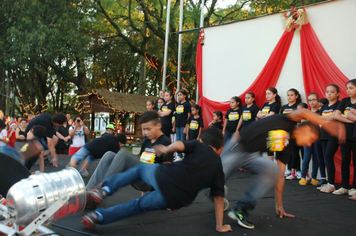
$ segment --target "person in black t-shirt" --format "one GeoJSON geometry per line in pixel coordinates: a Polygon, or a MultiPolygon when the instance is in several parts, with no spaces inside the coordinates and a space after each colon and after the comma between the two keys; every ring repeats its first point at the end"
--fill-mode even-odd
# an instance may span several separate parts
{"type": "Polygon", "coordinates": [[[246,105],[242,107],[242,117],[239,122],[237,129],[238,130],[242,129],[246,127],[250,124],[256,120],[256,117],[259,111],[259,109],[257,105],[255,103],[255,94],[252,92],[247,92],[245,96],[245,101],[246,105]]]}
{"type": "Polygon", "coordinates": [[[285,180],[284,176],[285,166],[289,159],[291,154],[292,148],[290,144],[290,139],[294,139],[297,144],[301,146],[309,146],[319,139],[319,125],[321,124],[332,135],[338,137],[340,141],[344,141],[345,137],[345,129],[341,123],[333,121],[327,121],[316,115],[308,110],[300,109],[286,115],[280,114],[269,117],[256,121],[240,132],[240,137],[236,137],[238,133],[234,136],[230,146],[225,148],[224,152],[221,157],[226,181],[234,172],[238,168],[243,168],[255,175],[255,177],[250,187],[238,201],[233,208],[228,214],[231,218],[237,220],[239,225],[249,229],[253,229],[254,225],[248,218],[247,212],[255,208],[257,200],[262,197],[273,185],[276,181],[275,191],[276,203],[276,212],[279,217],[295,217],[285,212],[283,205],[283,191],[285,180]],[[275,163],[262,156],[261,152],[271,151],[276,152],[277,162],[278,167],[277,169],[275,163]],[[306,119],[310,122],[304,122],[297,126],[296,123],[302,119],[306,119]]]}
{"type": "MultiPolygon", "coordinates": [[[[321,133],[320,142],[321,140],[322,150],[323,156],[326,162],[328,181],[328,183],[321,186],[317,188],[322,192],[327,193],[332,193],[336,189],[334,183],[335,185],[335,168],[334,157],[339,145],[337,138],[333,137],[327,132],[322,128],[321,133]]],[[[335,120],[335,112],[339,104],[339,100],[340,90],[339,86],[335,84],[329,84],[326,89],[326,96],[328,103],[323,106],[320,110],[320,114],[324,120],[335,120]]]]}
{"type": "Polygon", "coordinates": [[[186,155],[183,161],[177,162],[167,165],[148,164],[138,165],[120,174],[111,177],[105,180],[101,189],[89,190],[93,193],[90,196],[93,201],[100,203],[107,195],[111,195],[121,188],[137,180],[142,180],[154,187],[155,191],[152,191],[137,199],[105,209],[100,208],[85,215],[82,219],[82,223],[89,229],[94,229],[96,224],[107,224],[135,215],[148,211],[169,209],[176,210],[189,205],[193,202],[201,189],[211,187],[211,194],[214,198],[216,217],[216,230],[219,232],[226,232],[231,231],[230,225],[223,225],[224,191],[224,175],[219,155],[222,150],[222,135],[221,131],[215,128],[210,128],[203,132],[200,142],[196,140],[190,141],[178,141],[168,146],[158,145],[154,147],[157,154],[166,154],[176,152],[184,152],[186,155]]]}
{"type": "Polygon", "coordinates": [[[191,107],[191,114],[192,114],[189,118],[186,123],[186,128],[188,131],[186,135],[186,140],[190,140],[199,139],[202,131],[203,126],[204,128],[203,120],[201,116],[201,108],[200,106],[196,104],[191,107]]]}
{"type": "Polygon", "coordinates": [[[237,131],[237,127],[241,116],[241,100],[239,97],[235,96],[230,99],[230,105],[231,109],[230,109],[226,112],[224,124],[222,132],[224,136],[224,145],[227,145],[233,134],[237,131]]]}
{"type": "MultiPolygon", "coordinates": [[[[87,184],[86,188],[89,189],[94,187],[100,184],[107,178],[111,176],[122,172],[134,166],[144,163],[156,163],[160,164],[163,163],[170,164],[174,158],[171,154],[160,156],[156,155],[153,150],[153,146],[160,144],[167,146],[171,144],[169,138],[164,135],[161,130],[161,124],[157,112],[152,111],[150,112],[145,112],[140,118],[140,123],[144,134],[146,138],[143,143],[140,152],[138,156],[129,153],[124,150],[121,150],[117,153],[110,151],[105,153],[87,184]]],[[[152,189],[152,187],[140,182],[134,185],[136,189],[143,191],[148,191],[152,189]]]]}
{"type": "MultiPolygon", "coordinates": [[[[293,148],[290,160],[289,160],[287,173],[291,174],[285,178],[291,180],[298,178],[300,179],[301,178],[300,165],[300,159],[301,159],[300,154],[299,154],[301,150],[303,156],[303,151],[302,147],[297,146],[294,142],[293,144],[293,148]]],[[[293,88],[287,91],[287,97],[288,103],[282,106],[281,110],[281,114],[287,114],[297,109],[297,105],[301,103],[301,99],[299,91],[293,88]]]]}
{"type": "MultiPolygon", "coordinates": [[[[179,141],[185,141],[187,132],[186,125],[188,119],[191,115],[191,106],[188,100],[187,93],[185,90],[181,90],[177,93],[178,95],[179,103],[177,103],[174,116],[175,116],[175,118],[173,124],[173,130],[176,134],[176,140],[179,141]]],[[[182,157],[182,153],[178,153],[179,157],[182,157]]]]}
{"type": "Polygon", "coordinates": [[[165,102],[158,112],[159,117],[161,117],[162,131],[169,139],[172,131],[172,119],[173,113],[175,109],[175,100],[172,92],[170,91],[166,91],[164,95],[165,102]]]}
{"type": "MultiPolygon", "coordinates": [[[[355,122],[346,116],[352,109],[352,107],[356,105],[356,79],[352,79],[346,83],[347,93],[349,97],[343,99],[339,104],[335,113],[335,119],[340,121],[344,123],[346,131],[346,142],[340,145],[342,157],[341,171],[342,177],[342,187],[339,189],[334,191],[333,194],[341,195],[344,194],[348,194],[349,190],[350,173],[351,155],[352,152],[353,156],[353,163],[356,163],[356,139],[353,137],[354,131],[355,122]]],[[[354,191],[356,194],[356,179],[355,176],[351,188],[355,190],[352,190],[350,196],[354,191]]],[[[354,177],[356,174],[356,168],[354,168],[354,177]]]]}
{"type": "Polygon", "coordinates": [[[58,113],[52,116],[49,114],[45,113],[35,117],[35,118],[31,120],[27,126],[25,132],[27,138],[27,133],[31,130],[33,126],[38,125],[43,126],[46,130],[45,136],[44,137],[40,137],[41,141],[44,146],[45,149],[44,138],[46,138],[47,142],[48,148],[52,157],[51,164],[52,162],[53,166],[58,167],[57,163],[58,161],[57,155],[55,149],[55,147],[58,141],[54,127],[58,127],[63,126],[63,125],[67,120],[66,116],[62,113],[58,113]]]}
{"type": "MultiPolygon", "coordinates": [[[[274,87],[269,87],[266,91],[266,97],[267,103],[263,104],[263,105],[257,115],[258,120],[259,119],[262,119],[266,117],[280,113],[281,103],[281,98],[278,94],[278,90],[274,87]]],[[[274,153],[269,151],[266,153],[268,154],[268,158],[272,160],[274,159],[274,153]]]]}
{"type": "MultiPolygon", "coordinates": [[[[346,118],[354,122],[356,122],[356,108],[356,104],[355,104],[350,111],[346,114],[346,118]]],[[[356,200],[356,188],[353,188],[349,190],[349,195],[351,195],[350,198],[352,200],[356,200]]],[[[356,139],[356,123],[354,125],[354,129],[353,138],[356,139]]],[[[352,162],[355,163],[356,163],[356,161],[352,162]]],[[[355,164],[354,165],[355,167],[355,164]]]]}
{"type": "Polygon", "coordinates": [[[221,130],[223,129],[223,125],[222,121],[223,119],[223,115],[221,111],[219,109],[218,111],[214,111],[213,114],[213,120],[209,123],[209,127],[215,127],[221,130]]]}

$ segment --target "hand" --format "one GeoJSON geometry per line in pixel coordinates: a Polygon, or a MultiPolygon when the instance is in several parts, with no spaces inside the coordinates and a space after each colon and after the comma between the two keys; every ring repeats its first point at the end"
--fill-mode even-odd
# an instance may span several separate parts
{"type": "Polygon", "coordinates": [[[222,227],[218,227],[217,226],[216,231],[221,232],[226,232],[233,231],[230,225],[228,224],[223,225],[222,227]]]}
{"type": "Polygon", "coordinates": [[[175,127],[174,128],[173,126],[172,131],[175,132],[175,127]]]}
{"type": "Polygon", "coordinates": [[[186,140],[189,140],[189,135],[186,135],[186,140]]]}
{"type": "Polygon", "coordinates": [[[276,207],[276,211],[277,215],[281,218],[286,217],[294,218],[295,216],[291,214],[289,214],[285,212],[283,207],[276,207]]]}
{"type": "Polygon", "coordinates": [[[167,154],[168,152],[167,148],[168,149],[166,146],[159,144],[161,145],[156,145],[153,147],[155,151],[155,153],[157,156],[161,156],[163,154],[167,154]]]}
{"type": "Polygon", "coordinates": [[[57,161],[58,163],[58,158],[56,158],[58,157],[54,158],[49,162],[52,163],[54,167],[58,167],[57,161]]]}

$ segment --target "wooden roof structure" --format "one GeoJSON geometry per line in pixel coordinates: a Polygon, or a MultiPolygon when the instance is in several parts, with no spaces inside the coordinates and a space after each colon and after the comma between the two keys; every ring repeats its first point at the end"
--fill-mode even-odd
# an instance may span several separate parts
{"type": "Polygon", "coordinates": [[[147,111],[146,106],[146,102],[150,99],[156,101],[158,98],[154,96],[147,96],[132,94],[128,94],[116,92],[112,92],[106,89],[93,89],[90,94],[89,97],[91,112],[95,113],[100,112],[121,113],[119,114],[126,113],[132,113],[140,115],[147,111]]]}

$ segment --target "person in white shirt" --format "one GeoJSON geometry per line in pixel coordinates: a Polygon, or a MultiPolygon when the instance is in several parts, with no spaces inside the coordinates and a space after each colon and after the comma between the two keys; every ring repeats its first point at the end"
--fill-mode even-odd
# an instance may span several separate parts
{"type": "Polygon", "coordinates": [[[83,121],[81,117],[80,116],[76,116],[71,127],[69,129],[69,134],[72,140],[72,143],[69,148],[68,154],[70,155],[74,155],[80,148],[84,146],[86,138],[85,140],[85,136],[89,134],[90,134],[89,128],[85,126],[83,121]]]}
{"type": "Polygon", "coordinates": [[[6,127],[6,126],[3,120],[0,119],[0,146],[5,146],[7,141],[6,138],[7,140],[7,131],[5,127],[6,127]]]}

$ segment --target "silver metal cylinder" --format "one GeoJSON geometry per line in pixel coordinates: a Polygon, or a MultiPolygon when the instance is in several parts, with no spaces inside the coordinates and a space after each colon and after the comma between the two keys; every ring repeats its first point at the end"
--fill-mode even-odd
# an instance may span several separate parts
{"type": "Polygon", "coordinates": [[[39,216],[44,211],[60,198],[64,199],[68,196],[68,201],[50,218],[44,224],[49,224],[66,215],[78,212],[85,209],[86,201],[86,191],[84,182],[79,172],[73,168],[68,168],[57,172],[32,175],[28,178],[20,181],[11,187],[7,195],[7,205],[9,213],[15,216],[15,222],[21,226],[26,226],[39,216]]]}

